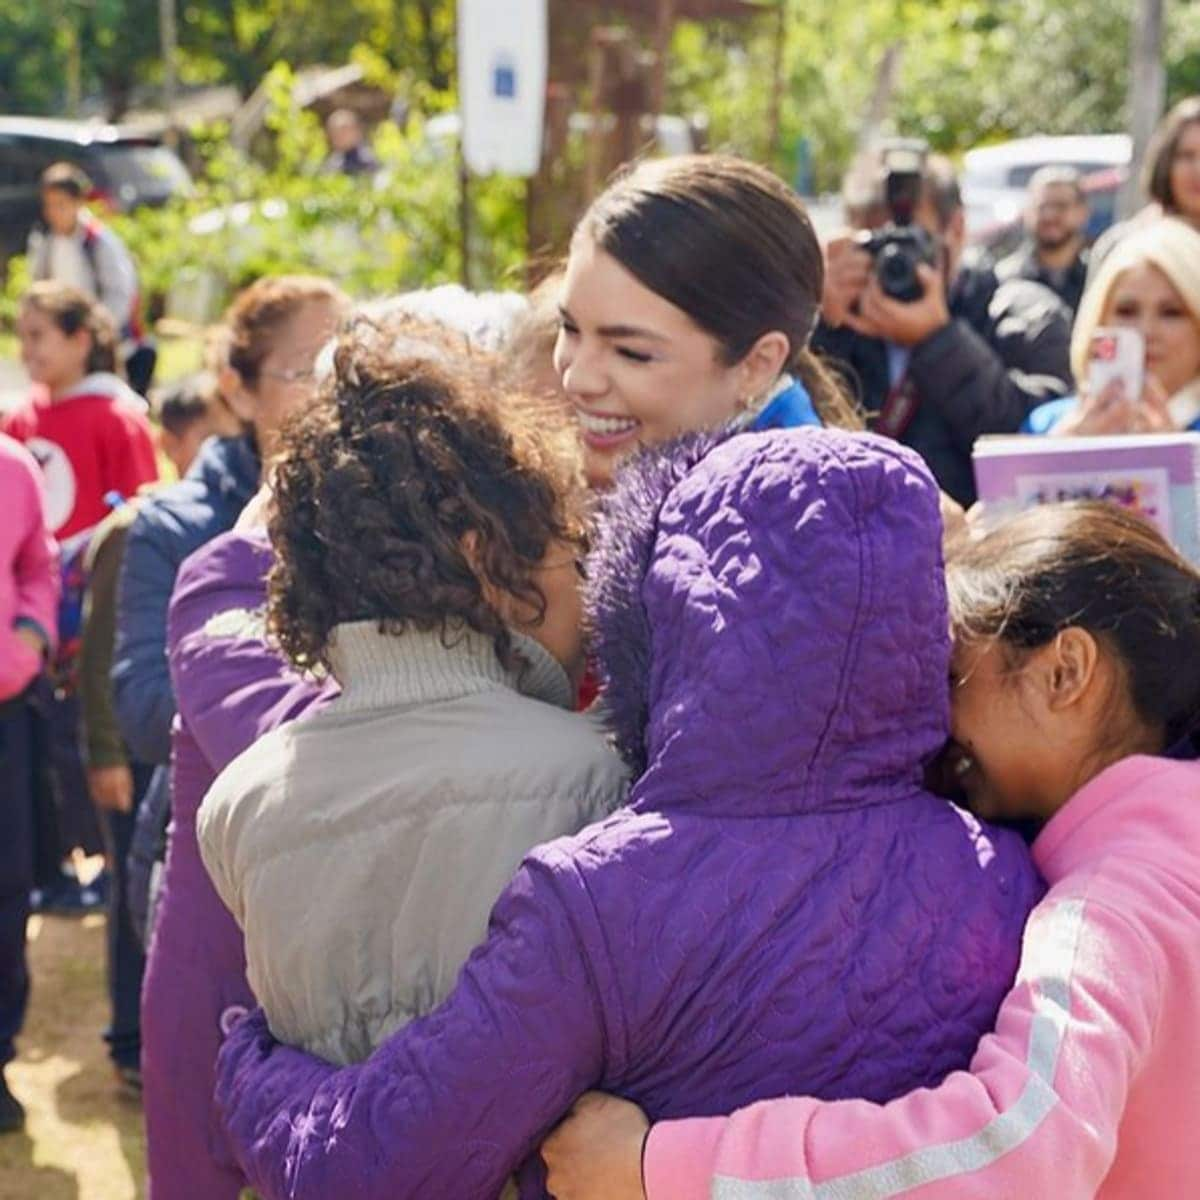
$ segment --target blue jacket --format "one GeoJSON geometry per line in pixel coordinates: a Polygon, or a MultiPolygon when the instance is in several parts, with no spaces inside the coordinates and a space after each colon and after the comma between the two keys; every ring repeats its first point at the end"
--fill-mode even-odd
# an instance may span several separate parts
{"type": "Polygon", "coordinates": [[[809,393],[799,380],[788,378],[787,385],[774,394],[763,409],[757,414],[747,427],[749,431],[756,432],[804,426],[818,426],[822,424],[809,393]]]}
{"type": "Polygon", "coordinates": [[[232,528],[241,510],[258,489],[260,464],[249,438],[211,439],[206,442],[185,479],[146,499],[130,531],[119,584],[116,638],[112,671],[116,712],[122,735],[137,759],[165,765],[170,759],[170,730],[176,707],[165,653],[167,610],[178,570],[188,556],[217,535],[232,528]]]}
{"type": "MultiPolygon", "coordinates": [[[[1038,435],[1048,434],[1058,423],[1078,406],[1079,400],[1077,396],[1071,396],[1041,404],[1027,416],[1019,432],[1038,435]]],[[[1188,425],[1188,431],[1200,433],[1200,417],[1188,425]]]]}

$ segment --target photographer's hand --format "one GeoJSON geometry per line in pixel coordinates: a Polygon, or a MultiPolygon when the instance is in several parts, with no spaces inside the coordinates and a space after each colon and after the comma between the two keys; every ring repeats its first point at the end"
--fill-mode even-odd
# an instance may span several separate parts
{"type": "Polygon", "coordinates": [[[914,302],[897,301],[884,294],[877,280],[872,279],[860,298],[860,314],[848,316],[846,323],[864,335],[881,338],[896,345],[912,347],[926,340],[950,323],[945,284],[941,271],[921,263],[916,269],[925,294],[914,302]]]}
{"type": "Polygon", "coordinates": [[[871,279],[872,263],[870,254],[856,244],[852,234],[841,234],[824,244],[825,272],[821,306],[822,317],[828,325],[835,327],[852,323],[849,319],[855,304],[871,279]]]}

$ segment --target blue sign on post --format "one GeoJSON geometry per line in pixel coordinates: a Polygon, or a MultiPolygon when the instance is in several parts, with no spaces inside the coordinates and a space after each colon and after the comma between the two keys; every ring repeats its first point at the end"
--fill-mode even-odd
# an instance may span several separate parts
{"type": "Polygon", "coordinates": [[[515,99],[517,92],[517,75],[515,66],[511,59],[503,56],[496,60],[493,69],[493,93],[495,97],[503,99],[515,99]]]}

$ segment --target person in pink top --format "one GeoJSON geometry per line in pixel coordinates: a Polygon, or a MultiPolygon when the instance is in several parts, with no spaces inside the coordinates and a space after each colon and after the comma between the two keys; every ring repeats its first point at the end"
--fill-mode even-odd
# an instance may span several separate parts
{"type": "Polygon", "coordinates": [[[28,696],[53,645],[59,589],[58,549],[46,526],[42,477],[34,457],[12,438],[0,433],[0,566],[0,831],[0,1015],[0,1134],[22,1128],[24,1109],[9,1090],[2,1069],[15,1056],[14,1039],[23,1024],[29,986],[25,949],[25,933],[33,875],[33,795],[38,773],[38,718],[28,696]]]}
{"type": "Polygon", "coordinates": [[[51,648],[56,624],[59,587],[57,548],[46,526],[42,477],[36,459],[14,439],[0,432],[0,502],[6,517],[0,524],[0,704],[19,696],[41,671],[46,652],[51,648]]]}
{"type": "Polygon", "coordinates": [[[886,1104],[789,1098],[761,1102],[734,1114],[660,1123],[649,1129],[640,1109],[610,1096],[587,1095],[542,1148],[556,1200],[881,1200],[892,1197],[944,1200],[1142,1200],[1200,1195],[1200,764],[1167,756],[1200,725],[1200,576],[1143,521],[1113,506],[1080,503],[1033,509],[963,551],[947,571],[956,636],[952,763],[972,808],[982,816],[1044,819],[1032,853],[1051,889],[1029,920],[1018,979],[967,1070],[886,1104]]]}

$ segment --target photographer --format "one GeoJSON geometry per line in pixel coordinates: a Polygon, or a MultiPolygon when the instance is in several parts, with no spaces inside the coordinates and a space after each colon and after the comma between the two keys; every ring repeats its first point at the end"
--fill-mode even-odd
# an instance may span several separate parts
{"type": "Polygon", "coordinates": [[[1072,391],[1069,363],[1070,316],[1059,300],[1042,285],[1022,279],[1000,283],[992,270],[960,267],[965,228],[961,196],[952,168],[943,158],[927,157],[921,144],[898,142],[884,147],[881,158],[847,180],[847,218],[863,232],[843,234],[827,243],[822,315],[812,345],[854,385],[872,428],[901,440],[923,455],[944,491],[965,507],[976,500],[970,452],[977,437],[989,433],[1016,433],[1032,408],[1072,391]]]}

